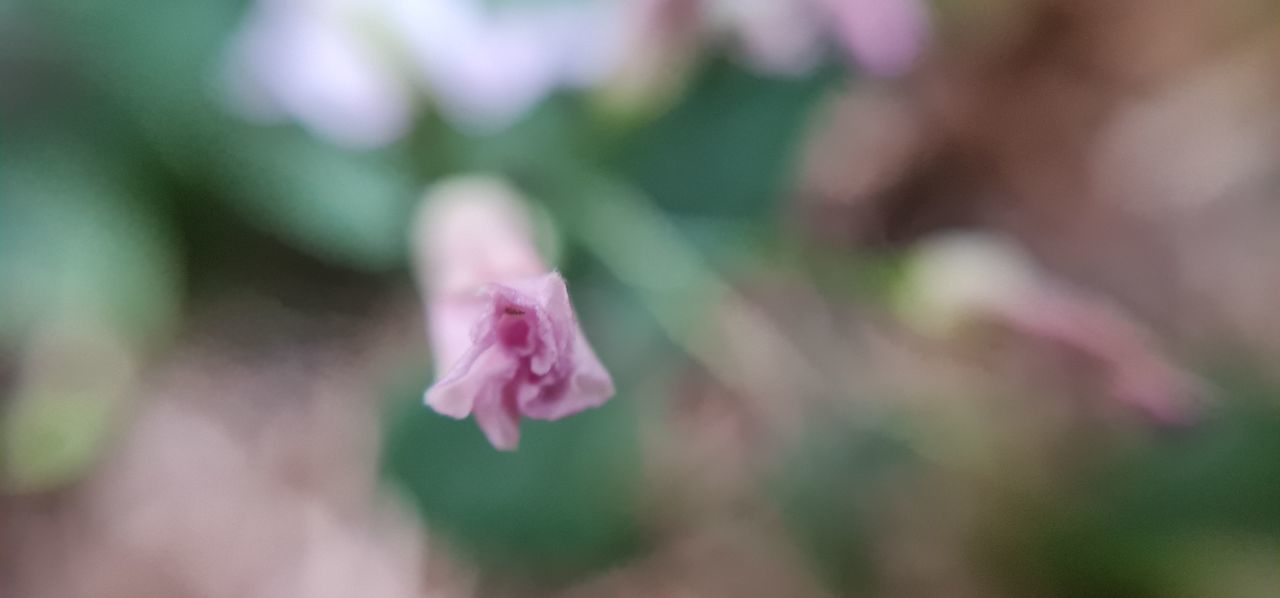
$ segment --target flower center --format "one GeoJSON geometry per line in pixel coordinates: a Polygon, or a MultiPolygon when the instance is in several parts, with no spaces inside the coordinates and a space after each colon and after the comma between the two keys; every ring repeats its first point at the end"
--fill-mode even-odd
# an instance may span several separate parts
{"type": "Polygon", "coordinates": [[[501,311],[496,329],[498,338],[503,347],[513,350],[518,354],[525,355],[533,351],[534,340],[532,332],[531,318],[527,312],[517,307],[511,306],[505,306],[501,311]]]}

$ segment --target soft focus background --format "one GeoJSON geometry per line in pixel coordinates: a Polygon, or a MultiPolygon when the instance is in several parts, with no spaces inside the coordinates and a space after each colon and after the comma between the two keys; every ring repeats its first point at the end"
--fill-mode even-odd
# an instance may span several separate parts
{"type": "Polygon", "coordinates": [[[1276,597],[1280,582],[1280,3],[1250,0],[0,0],[0,595],[5,598],[605,596],[1276,597]],[[432,182],[473,173],[503,178],[534,201],[589,338],[619,385],[607,406],[558,423],[527,422],[519,453],[494,452],[472,422],[444,419],[420,404],[433,371],[408,251],[409,215],[432,182]]]}

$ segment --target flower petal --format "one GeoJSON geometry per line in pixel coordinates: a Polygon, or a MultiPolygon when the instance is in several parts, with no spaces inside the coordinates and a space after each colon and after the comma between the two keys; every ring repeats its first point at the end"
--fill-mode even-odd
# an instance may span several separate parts
{"type": "Polygon", "coordinates": [[[495,348],[492,338],[473,344],[470,350],[449,371],[447,375],[440,379],[428,389],[425,395],[425,403],[443,415],[459,419],[464,418],[476,408],[479,400],[487,394],[501,388],[505,381],[514,376],[518,364],[514,359],[495,348]]]}
{"type": "Polygon", "coordinates": [[[557,276],[560,290],[550,289],[553,293],[548,304],[548,312],[556,314],[563,329],[560,336],[564,338],[571,358],[567,363],[561,365],[568,380],[562,381],[559,388],[544,388],[542,392],[535,395],[521,396],[520,411],[526,417],[543,420],[557,420],[603,404],[615,394],[614,383],[578,325],[569,303],[562,279],[557,276]]]}
{"type": "Polygon", "coordinates": [[[519,424],[519,414],[513,397],[509,397],[501,388],[491,387],[484,388],[484,393],[475,403],[474,413],[476,421],[490,443],[499,450],[509,451],[517,449],[520,437],[519,424]]]}
{"type": "Polygon", "coordinates": [[[574,353],[574,374],[571,379],[570,393],[595,402],[586,407],[596,407],[612,396],[616,391],[611,377],[580,330],[577,333],[577,340],[574,353]]]}
{"type": "Polygon", "coordinates": [[[559,359],[561,354],[571,346],[572,331],[576,324],[576,318],[572,309],[564,279],[558,272],[552,272],[538,279],[537,297],[542,309],[539,330],[542,342],[541,351],[534,355],[530,365],[533,373],[540,376],[546,374],[559,359]]]}

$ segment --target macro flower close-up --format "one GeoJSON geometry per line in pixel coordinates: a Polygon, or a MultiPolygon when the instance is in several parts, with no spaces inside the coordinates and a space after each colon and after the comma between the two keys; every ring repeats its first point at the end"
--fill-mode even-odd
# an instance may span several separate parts
{"type": "Polygon", "coordinates": [[[564,278],[558,272],[548,271],[538,250],[527,201],[501,180],[490,176],[472,175],[443,181],[428,192],[420,210],[414,238],[420,285],[427,303],[428,324],[436,367],[436,380],[425,394],[426,404],[443,415],[461,419],[472,415],[492,445],[501,450],[514,450],[518,444],[520,418],[557,420],[602,404],[614,394],[614,384],[580,328],[564,278]]]}
{"type": "Polygon", "coordinates": [[[1269,0],[0,0],[0,598],[1129,598],[1280,597],[1280,176],[1280,5],[1269,0]]]}

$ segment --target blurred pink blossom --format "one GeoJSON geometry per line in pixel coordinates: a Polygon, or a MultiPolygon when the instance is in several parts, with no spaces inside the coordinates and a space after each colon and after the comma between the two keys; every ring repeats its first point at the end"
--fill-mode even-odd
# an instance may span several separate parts
{"type": "Polygon", "coordinates": [[[924,0],[703,0],[711,5],[713,23],[717,28],[726,30],[736,38],[746,61],[758,70],[779,75],[804,75],[820,63],[826,39],[833,38],[861,68],[876,77],[900,76],[909,70],[923,50],[929,34],[929,12],[924,0]]]}
{"type": "Polygon", "coordinates": [[[1151,335],[1136,322],[1104,301],[1075,290],[1056,288],[1039,293],[994,315],[1019,332],[1059,344],[1093,360],[1106,374],[1106,392],[1114,399],[1141,411],[1158,423],[1169,426],[1190,425],[1198,419],[1200,389],[1194,379],[1174,365],[1149,339],[1151,335]]]}
{"type": "Polygon", "coordinates": [[[377,0],[384,4],[389,26],[405,49],[415,75],[426,83],[443,114],[457,126],[478,133],[502,128],[512,123],[556,89],[591,88],[603,81],[616,66],[621,48],[622,8],[629,2],[585,1],[537,3],[494,8],[478,0],[377,0]]]}
{"type": "Polygon", "coordinates": [[[928,9],[922,0],[818,0],[824,7],[837,37],[853,59],[873,75],[884,77],[898,76],[907,72],[923,50],[929,33],[928,9]]]}
{"type": "Polygon", "coordinates": [[[472,414],[491,444],[501,450],[514,450],[518,444],[520,418],[555,420],[601,405],[614,394],[613,382],[580,329],[562,276],[546,270],[535,248],[530,224],[517,195],[498,180],[466,177],[439,185],[427,199],[417,231],[419,274],[427,295],[432,346],[441,375],[424,396],[427,404],[443,415],[461,419],[472,414]]]}
{"type": "Polygon", "coordinates": [[[823,22],[817,6],[809,0],[709,0],[709,17],[714,28],[725,30],[736,40],[737,48],[746,62],[756,70],[775,75],[798,76],[806,74],[819,64],[823,56],[823,22]]]}
{"type": "Polygon", "coordinates": [[[230,45],[227,77],[232,99],[244,114],[266,121],[292,117],[317,135],[342,145],[360,148],[380,147],[403,137],[411,129],[419,103],[431,103],[454,127],[477,134],[508,127],[556,90],[624,90],[633,95],[646,88],[675,88],[704,38],[727,33],[752,68],[770,74],[796,76],[810,72],[823,58],[829,39],[837,40],[861,66],[875,76],[896,76],[908,70],[921,50],[928,33],[928,11],[922,0],[567,0],[494,6],[483,0],[257,0],[230,45]]]}
{"type": "Polygon", "coordinates": [[[593,87],[610,73],[620,54],[619,31],[623,24],[620,2],[570,2],[492,7],[479,0],[257,0],[231,44],[228,68],[232,99],[244,113],[264,119],[290,115],[318,135],[336,143],[354,147],[376,147],[395,141],[410,130],[417,96],[429,98],[452,124],[467,131],[484,132],[502,128],[512,123],[557,88],[593,87]]]}

